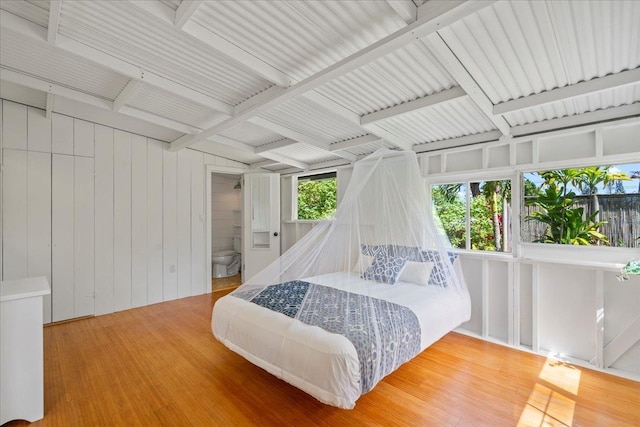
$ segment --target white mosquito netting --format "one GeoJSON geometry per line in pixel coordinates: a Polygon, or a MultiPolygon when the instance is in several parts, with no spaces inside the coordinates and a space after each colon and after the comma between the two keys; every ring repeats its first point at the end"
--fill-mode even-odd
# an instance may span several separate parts
{"type": "Polygon", "coordinates": [[[333,219],[320,223],[273,263],[250,279],[231,294],[219,300],[214,307],[212,325],[215,336],[229,347],[257,365],[313,395],[323,402],[346,408],[353,407],[358,396],[368,391],[382,378],[470,317],[469,296],[458,259],[432,210],[415,152],[409,151],[393,151],[383,148],[355,163],[350,181],[333,219]],[[350,341],[348,350],[324,350],[320,341],[333,341],[331,336],[315,337],[327,333],[343,335],[350,341]],[[341,357],[351,351],[354,360],[330,360],[328,354],[341,357]],[[304,329],[303,324],[321,329],[304,329]],[[397,335],[387,336],[388,329],[397,335]]]}

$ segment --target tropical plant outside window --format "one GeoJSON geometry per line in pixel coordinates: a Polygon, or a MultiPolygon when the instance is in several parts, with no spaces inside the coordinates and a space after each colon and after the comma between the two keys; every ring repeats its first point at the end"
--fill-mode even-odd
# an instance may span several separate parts
{"type": "Polygon", "coordinates": [[[297,194],[297,219],[302,220],[319,220],[328,219],[332,217],[336,210],[337,204],[337,181],[335,172],[331,172],[325,174],[305,176],[298,177],[297,194]]]}
{"type": "Polygon", "coordinates": [[[495,181],[465,182],[452,184],[434,185],[432,189],[432,197],[434,208],[451,243],[454,248],[490,251],[511,252],[511,180],[497,180],[495,181]]]}
{"type": "Polygon", "coordinates": [[[524,242],[582,245],[591,245],[625,247],[640,247],[640,182],[636,183],[635,179],[640,180],[640,164],[574,168],[528,173],[524,175],[524,210],[521,237],[524,242]]]}

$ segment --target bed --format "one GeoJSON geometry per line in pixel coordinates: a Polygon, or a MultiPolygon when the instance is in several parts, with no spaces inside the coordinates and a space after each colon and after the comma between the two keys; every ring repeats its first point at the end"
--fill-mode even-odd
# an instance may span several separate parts
{"type": "MultiPolygon", "coordinates": [[[[218,300],[213,309],[212,330],[216,338],[229,348],[249,361],[304,391],[326,404],[348,409],[353,408],[360,395],[368,391],[383,377],[470,318],[470,300],[452,292],[442,292],[442,287],[399,281],[393,285],[361,278],[361,273],[349,271],[332,273],[277,285],[271,291],[286,292],[293,289],[332,295],[323,299],[335,302],[335,296],[366,306],[374,303],[380,305],[379,312],[393,312],[388,319],[375,319],[387,326],[392,318],[398,320],[398,339],[386,338],[383,333],[371,340],[381,346],[368,352],[358,341],[338,333],[329,332],[336,320],[317,307],[308,311],[307,317],[315,317],[326,323],[321,327],[298,320],[301,315],[286,310],[294,310],[301,297],[291,297],[298,302],[285,301],[277,307],[268,307],[268,301],[282,302],[283,298],[270,296],[261,299],[254,291],[245,292],[243,288],[218,300]],[[370,367],[367,360],[361,363],[360,359],[376,359],[385,359],[377,354],[397,344],[405,346],[377,366],[370,367]]],[[[307,305],[309,296],[303,296],[307,305]]]]}

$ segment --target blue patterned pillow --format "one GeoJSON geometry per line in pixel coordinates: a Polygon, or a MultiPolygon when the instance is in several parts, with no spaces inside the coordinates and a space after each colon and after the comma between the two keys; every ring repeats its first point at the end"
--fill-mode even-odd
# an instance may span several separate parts
{"type": "Polygon", "coordinates": [[[373,280],[383,283],[392,284],[396,284],[402,271],[406,265],[407,260],[406,256],[394,256],[386,245],[376,246],[374,251],[372,248],[371,252],[366,252],[363,244],[363,253],[366,255],[375,253],[373,262],[364,272],[361,277],[362,279],[373,280]]]}

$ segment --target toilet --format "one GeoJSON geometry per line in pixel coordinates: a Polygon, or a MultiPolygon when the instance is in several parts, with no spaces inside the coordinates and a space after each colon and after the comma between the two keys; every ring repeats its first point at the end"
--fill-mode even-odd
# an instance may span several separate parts
{"type": "Polygon", "coordinates": [[[239,273],[241,256],[240,254],[241,248],[240,237],[234,237],[233,242],[234,250],[218,251],[212,253],[212,260],[213,270],[212,274],[214,278],[221,278],[233,276],[239,273]]]}

